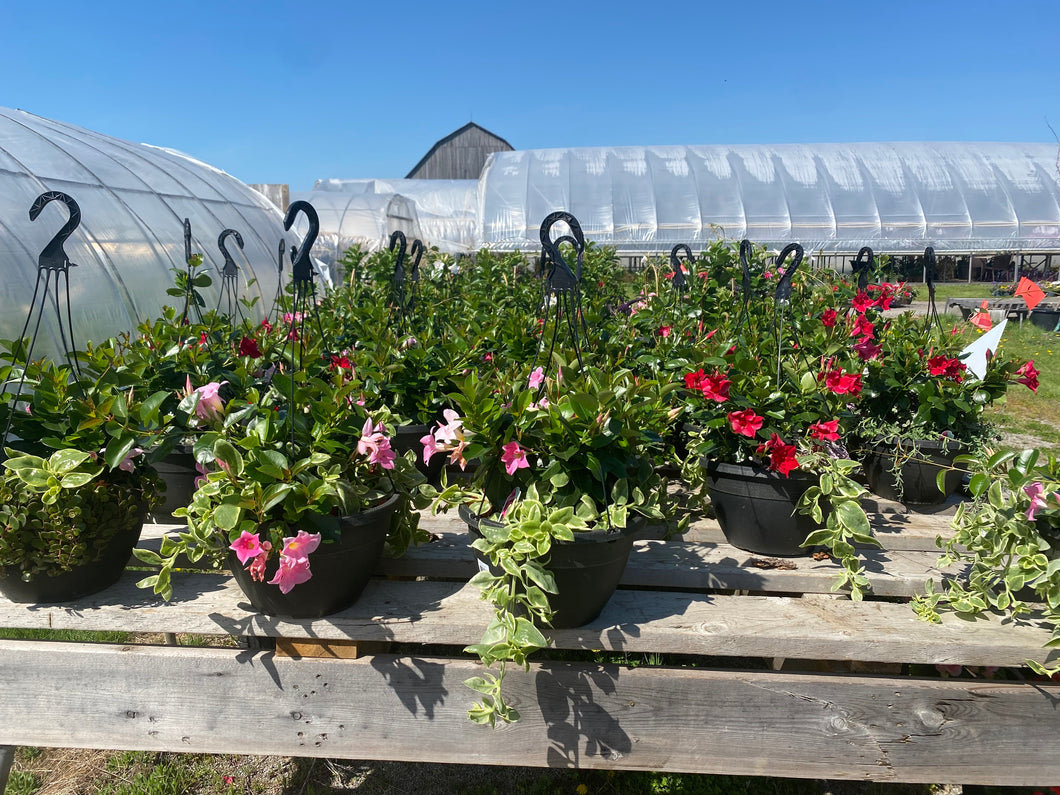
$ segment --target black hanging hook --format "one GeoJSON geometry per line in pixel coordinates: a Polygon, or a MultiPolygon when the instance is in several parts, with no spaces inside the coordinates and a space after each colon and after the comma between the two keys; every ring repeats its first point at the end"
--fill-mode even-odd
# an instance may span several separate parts
{"type": "Polygon", "coordinates": [[[46,205],[53,201],[59,201],[67,207],[69,214],[68,220],[56,233],[38,256],[38,269],[60,271],[66,273],[70,267],[76,267],[76,263],[71,263],[64,247],[64,243],[81,222],[81,213],[77,202],[67,194],[55,190],[38,195],[29,211],[29,219],[35,222],[46,205]]]}
{"type": "Polygon", "coordinates": [[[556,211],[547,216],[542,223],[540,230],[540,239],[544,251],[547,255],[551,268],[546,275],[548,281],[549,289],[557,291],[570,291],[576,289],[580,281],[584,257],[585,239],[579,223],[573,215],[564,211],[556,211]],[[576,266],[573,272],[562,256],[559,243],[566,241],[570,241],[572,237],[576,256],[576,266]],[[550,235],[551,229],[558,221],[563,221],[569,226],[571,234],[553,241],[550,235]]]}
{"type": "Polygon", "coordinates": [[[234,313],[238,313],[241,318],[245,319],[239,306],[236,282],[239,270],[235,261],[226,247],[226,242],[230,237],[234,238],[241,251],[244,247],[244,242],[240,233],[236,229],[227,228],[222,231],[217,240],[218,247],[223,256],[223,266],[221,270],[221,289],[219,293],[217,307],[215,311],[219,311],[223,300],[226,300],[227,312],[227,317],[231,318],[234,313]]]}
{"type": "Polygon", "coordinates": [[[419,266],[426,248],[419,238],[413,240],[410,250],[410,256],[412,259],[412,266],[409,275],[409,280],[414,283],[419,281],[419,266]]]}
{"type": "MultiPolygon", "coordinates": [[[[46,305],[50,299],[55,312],[58,329],[65,356],[74,372],[80,377],[81,373],[76,356],[72,322],[69,285],[69,269],[77,265],[69,260],[63,245],[80,224],[81,214],[78,204],[70,195],[57,191],[51,191],[40,194],[34,201],[29,211],[29,220],[34,222],[49,203],[57,201],[65,205],[69,213],[68,219],[39,253],[37,279],[23,328],[17,339],[17,349],[20,353],[36,308],[37,318],[25,356],[25,362],[32,361],[33,353],[46,305]],[[60,303],[65,303],[66,315],[64,319],[60,303]],[[37,305],[37,297],[41,295],[41,303],[37,305]],[[60,292],[64,294],[61,301],[60,292]]],[[[22,375],[9,409],[8,420],[0,444],[0,448],[6,444],[16,403],[25,383],[26,371],[22,367],[22,375]]]]}
{"type": "Polygon", "coordinates": [[[579,223],[573,215],[564,211],[557,211],[548,215],[541,224],[540,239],[542,246],[542,266],[551,266],[547,273],[542,310],[542,315],[544,322],[540,350],[544,342],[544,330],[548,325],[548,314],[550,306],[555,305],[555,321],[548,354],[545,360],[545,367],[551,362],[561,324],[564,316],[570,332],[575,353],[580,366],[582,362],[579,337],[579,324],[583,336],[588,337],[580,304],[580,285],[585,245],[585,238],[579,223]],[[573,272],[563,256],[559,245],[567,241],[574,247],[576,254],[576,265],[573,272]],[[566,222],[571,234],[562,236],[555,240],[551,238],[551,228],[560,221],[566,222]]]}
{"type": "MultiPolygon", "coordinates": [[[[305,329],[307,316],[312,315],[323,343],[325,336],[316,305],[312,263],[310,253],[319,232],[319,219],[316,210],[309,202],[298,200],[289,205],[284,218],[284,231],[290,231],[298,214],[304,214],[310,226],[299,247],[291,246],[293,298],[291,317],[292,330],[297,325],[296,334],[288,333],[279,355],[282,357],[292,339],[298,340],[298,357],[292,349],[291,360],[292,368],[304,367],[304,360],[306,341],[305,329]]],[[[290,382],[289,404],[290,432],[290,449],[292,456],[295,446],[295,433],[294,378],[290,382]]],[[[283,250],[282,245],[279,250],[282,270],[282,256],[283,250]]]]}
{"type": "Polygon", "coordinates": [[[783,268],[788,255],[794,253],[793,261],[790,267],[786,268],[784,273],[779,279],[774,296],[776,302],[786,304],[790,302],[792,287],[792,277],[803,260],[804,250],[800,243],[788,243],[778,256],[775,265],[778,271],[783,268]]]}
{"type": "Polygon", "coordinates": [[[688,288],[688,280],[683,270],[681,261],[679,258],[679,253],[684,253],[686,262],[694,262],[695,258],[691,249],[687,244],[679,243],[672,248],[670,254],[670,264],[673,275],[672,282],[673,287],[681,293],[688,288]]]}
{"type": "Polygon", "coordinates": [[[244,247],[244,242],[240,233],[234,229],[229,228],[222,231],[218,239],[217,244],[224,258],[224,264],[222,270],[223,277],[230,278],[235,278],[238,274],[238,268],[235,261],[226,247],[226,242],[229,237],[234,237],[237,244],[242,251],[244,247]]]}
{"type": "Polygon", "coordinates": [[[859,292],[867,289],[869,276],[875,265],[874,253],[871,247],[865,246],[860,249],[855,259],[850,261],[852,272],[858,276],[857,287],[859,292]]]}
{"type": "Polygon", "coordinates": [[[306,216],[310,227],[300,246],[291,248],[292,268],[292,279],[296,284],[313,283],[313,272],[311,256],[311,250],[319,233],[319,219],[316,210],[308,201],[298,200],[289,205],[284,220],[284,231],[290,231],[295,219],[300,211],[306,216]]]}
{"type": "Polygon", "coordinates": [[[190,220],[189,218],[185,218],[183,222],[185,258],[185,261],[190,267],[192,258],[191,246],[192,240],[192,232],[190,220]]]}
{"type": "Polygon", "coordinates": [[[405,307],[405,291],[406,273],[404,265],[406,254],[406,238],[403,232],[396,230],[390,234],[389,251],[394,252],[396,248],[396,256],[392,280],[392,304],[398,308],[399,323],[403,319],[405,307]]]}

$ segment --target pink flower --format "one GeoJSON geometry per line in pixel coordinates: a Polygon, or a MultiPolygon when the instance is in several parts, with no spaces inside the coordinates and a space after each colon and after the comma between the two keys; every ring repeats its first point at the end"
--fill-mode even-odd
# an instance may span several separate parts
{"type": "Polygon", "coordinates": [[[672,333],[672,326],[662,326],[658,328],[658,333],[661,337],[665,338],[669,337],[672,333]]]}
{"type": "Polygon", "coordinates": [[[118,465],[117,469],[128,472],[134,472],[134,459],[144,452],[142,448],[134,447],[129,451],[118,465]]]}
{"type": "Polygon", "coordinates": [[[268,580],[268,584],[277,585],[283,594],[287,594],[297,585],[308,581],[312,575],[307,558],[292,558],[281,555],[278,569],[272,580],[268,580]]]}
{"type": "Polygon", "coordinates": [[[438,452],[438,449],[434,435],[429,433],[419,439],[423,449],[423,460],[424,464],[427,464],[433,455],[438,452]]]}
{"type": "Polygon", "coordinates": [[[307,533],[303,530],[299,529],[295,537],[284,537],[284,546],[280,555],[295,558],[304,558],[316,550],[321,542],[321,535],[318,533],[311,534],[307,533]]]}
{"type": "Polygon", "coordinates": [[[261,543],[261,550],[257,556],[253,559],[250,565],[246,567],[253,580],[260,582],[264,581],[265,570],[269,551],[271,551],[271,543],[266,541],[261,543]]]}
{"type": "Polygon", "coordinates": [[[1029,521],[1035,521],[1035,513],[1043,508],[1047,507],[1046,498],[1048,495],[1043,496],[1044,488],[1040,482],[1035,482],[1022,488],[1030,499],[1031,503],[1026,512],[1026,516],[1029,521]]]}
{"type": "Polygon", "coordinates": [[[259,556],[263,551],[262,543],[258,535],[243,530],[239,538],[232,542],[229,547],[236,555],[241,565],[245,565],[251,560],[259,556]]]}
{"type": "Polygon", "coordinates": [[[396,455],[392,449],[389,439],[383,433],[384,427],[381,422],[378,427],[374,427],[370,416],[362,429],[362,434],[357,446],[357,453],[361,455],[367,455],[371,464],[380,464],[383,469],[393,469],[396,455]]]}
{"type": "Polygon", "coordinates": [[[439,427],[435,432],[435,436],[438,441],[444,443],[456,442],[463,439],[463,431],[462,420],[457,412],[452,409],[443,409],[443,416],[446,421],[445,425],[439,423],[439,427]]]}
{"type": "Polygon", "coordinates": [[[756,435],[757,431],[762,427],[764,420],[751,409],[746,409],[742,411],[735,411],[728,413],[727,417],[734,433],[752,438],[756,435]]]}
{"type": "Polygon", "coordinates": [[[503,453],[500,459],[505,466],[506,471],[509,476],[514,475],[517,470],[521,468],[529,468],[529,464],[527,460],[526,453],[521,448],[517,441],[513,440],[503,446],[503,453]]]}
{"type": "Polygon", "coordinates": [[[544,379],[544,372],[543,367],[539,366],[534,369],[529,377],[528,386],[530,389],[534,389],[538,388],[544,379]]]}
{"type": "Polygon", "coordinates": [[[866,337],[853,346],[853,349],[863,361],[869,361],[875,359],[882,351],[882,346],[874,343],[871,338],[866,337]]]}
{"type": "Polygon", "coordinates": [[[197,417],[202,420],[214,420],[220,417],[224,406],[219,394],[220,387],[228,383],[226,380],[221,382],[212,382],[196,388],[195,392],[199,394],[199,399],[195,409],[197,417]]]}
{"type": "Polygon", "coordinates": [[[959,676],[963,670],[963,666],[955,664],[936,664],[936,669],[941,673],[951,676],[959,676]]]}

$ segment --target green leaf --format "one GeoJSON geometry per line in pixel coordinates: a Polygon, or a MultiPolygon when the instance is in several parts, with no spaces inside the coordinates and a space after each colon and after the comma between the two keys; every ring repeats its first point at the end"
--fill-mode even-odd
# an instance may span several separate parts
{"type": "Polygon", "coordinates": [[[57,476],[61,476],[75,469],[91,457],[88,452],[74,449],[64,449],[56,452],[51,455],[48,461],[48,469],[57,476]]]}
{"type": "Polygon", "coordinates": [[[219,463],[224,465],[229,471],[232,476],[238,478],[243,474],[244,468],[244,460],[237,448],[225,439],[219,439],[214,443],[213,450],[214,456],[219,463]]]}
{"type": "Polygon", "coordinates": [[[835,510],[842,525],[851,532],[864,536],[871,536],[871,528],[864,510],[859,503],[851,501],[844,501],[835,506],[835,510]]]}
{"type": "Polygon", "coordinates": [[[162,390],[154,393],[145,400],[140,407],[140,420],[145,425],[152,425],[156,419],[161,406],[170,394],[168,391],[162,390]]]}
{"type": "Polygon", "coordinates": [[[224,530],[230,530],[235,529],[238,524],[241,513],[241,508],[237,505],[226,503],[222,503],[215,508],[213,512],[213,522],[220,528],[224,530]]]}
{"type": "Polygon", "coordinates": [[[92,481],[99,473],[81,472],[73,472],[63,476],[60,480],[60,484],[62,488],[69,489],[75,489],[86,485],[92,481]]]}
{"type": "Polygon", "coordinates": [[[136,437],[131,434],[126,434],[113,439],[108,445],[104,454],[104,459],[108,467],[113,470],[119,466],[135,445],[136,437]]]}

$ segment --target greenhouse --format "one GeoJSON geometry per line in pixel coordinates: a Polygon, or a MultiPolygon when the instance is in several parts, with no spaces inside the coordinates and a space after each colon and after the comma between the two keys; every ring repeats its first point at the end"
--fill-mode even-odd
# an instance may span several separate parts
{"type": "Polygon", "coordinates": [[[487,162],[479,182],[481,245],[496,249],[536,248],[540,220],[556,209],[566,209],[578,218],[587,238],[625,252],[667,251],[678,242],[700,247],[720,236],[730,239],[748,238],[775,250],[797,241],[808,251],[855,252],[865,245],[885,253],[921,253],[928,244],[940,253],[1057,251],[1060,247],[1060,183],[1056,145],[1001,143],[853,143],[821,144],[584,148],[529,150],[494,153],[487,162]]]}
{"type": "MultiPolygon", "coordinates": [[[[320,224],[320,230],[312,250],[313,257],[319,262],[330,266],[342,257],[345,251],[355,245],[367,251],[374,251],[386,246],[391,232],[399,229],[411,239],[421,236],[415,202],[397,193],[357,193],[326,191],[292,191],[289,196],[292,202],[299,200],[307,201],[316,209],[320,224]]],[[[301,236],[309,229],[304,217],[299,217],[292,229],[301,236]]]]}
{"type": "MultiPolygon", "coordinates": [[[[260,195],[226,173],[176,151],[121,140],[17,110],[0,108],[0,252],[5,274],[0,293],[5,312],[0,323],[0,337],[13,339],[24,325],[38,273],[38,255],[67,220],[67,212],[57,201],[44,208],[34,223],[27,214],[38,195],[48,191],[62,191],[77,200],[82,221],[65,242],[65,251],[76,266],[69,272],[72,322],[76,342],[99,340],[122,330],[131,330],[140,319],[156,316],[163,305],[177,301],[164,292],[173,282],[172,268],[185,268],[183,219],[190,219],[193,253],[201,253],[215,275],[225,263],[216,241],[224,229],[239,231],[244,245],[242,249],[230,238],[227,247],[239,269],[238,294],[262,298],[267,311],[277,287],[277,246],[282,237],[291,246],[298,238],[283,231],[283,215],[260,195]]],[[[62,353],[53,312],[45,312],[35,351],[42,355],[62,353]]],[[[214,278],[214,285],[203,292],[211,309],[220,298],[220,278],[214,278]]]]}

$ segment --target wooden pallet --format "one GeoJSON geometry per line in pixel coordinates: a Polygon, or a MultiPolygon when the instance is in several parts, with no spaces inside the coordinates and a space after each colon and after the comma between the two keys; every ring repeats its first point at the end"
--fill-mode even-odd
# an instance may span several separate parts
{"type": "MultiPolygon", "coordinates": [[[[830,593],[836,566],[830,561],[758,557],[724,544],[715,523],[702,519],[680,540],[638,540],[621,586],[600,617],[585,627],[549,632],[551,645],[527,671],[510,672],[505,685],[523,720],[497,729],[473,725],[465,717],[474,695],[461,682],[483,669],[459,649],[479,639],[490,611],[465,581],[476,570],[462,528],[453,517],[424,517],[436,540],[384,565],[355,606],[327,619],[296,621],[254,615],[229,575],[195,570],[177,572],[170,604],[134,587],[135,571],[108,590],[74,604],[26,607],[0,599],[0,627],[156,633],[279,639],[277,650],[230,648],[0,640],[0,744],[262,754],[534,766],[566,766],[802,777],[1013,785],[1060,781],[1060,685],[1040,682],[902,675],[910,664],[1019,667],[1027,660],[1049,661],[1048,629],[1038,623],[947,617],[940,626],[919,622],[906,601],[930,578],[941,579],[933,538],[946,532],[946,517],[917,515],[877,506],[872,517],[887,550],[864,552],[876,597],[858,604],[830,593]],[[571,651],[607,651],[606,662],[570,661],[571,651]],[[648,655],[674,655],[665,666],[643,665],[648,655]]],[[[147,528],[155,538],[168,527],[147,528]]]]}

